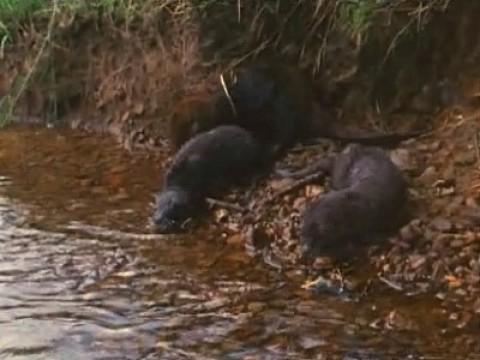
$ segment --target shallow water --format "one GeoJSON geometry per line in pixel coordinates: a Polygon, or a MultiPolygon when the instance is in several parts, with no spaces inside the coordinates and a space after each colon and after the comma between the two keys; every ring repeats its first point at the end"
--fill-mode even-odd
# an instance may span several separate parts
{"type": "Polygon", "coordinates": [[[301,282],[278,272],[246,254],[243,248],[227,245],[219,230],[200,229],[187,236],[170,236],[163,239],[127,238],[120,236],[89,235],[89,228],[139,233],[148,233],[148,217],[153,193],[160,185],[162,157],[128,153],[120,149],[110,139],[66,131],[23,129],[7,129],[0,132],[0,359],[356,359],[480,359],[480,322],[477,328],[456,329],[449,323],[447,315],[434,300],[400,295],[389,289],[365,297],[357,302],[326,295],[315,295],[300,289],[301,282]]]}

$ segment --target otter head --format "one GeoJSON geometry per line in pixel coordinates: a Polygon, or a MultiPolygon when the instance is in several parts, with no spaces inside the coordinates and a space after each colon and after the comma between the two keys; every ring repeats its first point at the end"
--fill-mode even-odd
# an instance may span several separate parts
{"type": "MultiPolygon", "coordinates": [[[[349,230],[344,218],[346,216],[339,200],[341,194],[332,192],[324,197],[320,200],[315,201],[309,205],[304,213],[300,236],[300,251],[303,258],[312,258],[320,256],[327,256],[336,255],[339,250],[344,246],[345,238],[348,238],[348,234],[349,230]]],[[[348,207],[348,202],[344,207],[348,207]]]]}
{"type": "Polygon", "coordinates": [[[153,216],[153,224],[156,233],[176,233],[184,230],[186,222],[192,217],[196,209],[190,195],[185,190],[179,189],[168,189],[156,195],[155,209],[153,216]]]}
{"type": "Polygon", "coordinates": [[[327,256],[335,252],[334,246],[336,242],[334,234],[336,230],[328,224],[310,224],[304,223],[301,230],[300,239],[300,253],[303,258],[314,258],[320,256],[327,256]]]}

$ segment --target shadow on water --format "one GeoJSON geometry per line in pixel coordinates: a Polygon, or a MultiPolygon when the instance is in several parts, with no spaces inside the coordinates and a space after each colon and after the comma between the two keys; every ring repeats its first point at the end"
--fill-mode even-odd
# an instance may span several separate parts
{"type": "Polygon", "coordinates": [[[126,239],[88,236],[80,231],[68,231],[64,228],[72,222],[131,232],[146,233],[152,193],[160,184],[162,157],[122,152],[108,139],[71,132],[56,132],[49,130],[8,129],[0,132],[0,359],[311,359],[475,359],[464,346],[465,334],[448,330],[433,302],[411,298],[399,298],[389,293],[371,297],[359,302],[346,302],[330,296],[315,296],[300,289],[300,285],[246,255],[242,249],[227,245],[217,231],[201,229],[188,236],[159,239],[126,239]],[[411,325],[401,330],[374,327],[376,320],[391,314],[393,310],[401,312],[411,325]]]}

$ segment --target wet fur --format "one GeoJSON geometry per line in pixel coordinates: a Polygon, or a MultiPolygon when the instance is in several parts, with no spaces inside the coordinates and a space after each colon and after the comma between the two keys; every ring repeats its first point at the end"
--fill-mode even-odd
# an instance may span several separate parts
{"type": "Polygon", "coordinates": [[[176,232],[180,230],[184,221],[194,216],[201,210],[205,203],[205,198],[218,193],[232,185],[244,183],[251,180],[251,176],[262,167],[261,147],[248,131],[236,126],[220,126],[208,131],[196,135],[184,144],[176,155],[171,166],[166,172],[162,191],[156,197],[155,211],[153,218],[156,231],[161,233],[176,232]]]}
{"type": "Polygon", "coordinates": [[[308,205],[303,217],[300,238],[303,254],[311,256],[315,256],[327,254],[334,254],[340,250],[348,243],[392,229],[406,203],[407,197],[407,185],[400,170],[393,163],[386,152],[376,147],[369,147],[357,144],[351,144],[335,158],[324,162],[315,169],[331,174],[331,191],[317,200],[308,205]]]}

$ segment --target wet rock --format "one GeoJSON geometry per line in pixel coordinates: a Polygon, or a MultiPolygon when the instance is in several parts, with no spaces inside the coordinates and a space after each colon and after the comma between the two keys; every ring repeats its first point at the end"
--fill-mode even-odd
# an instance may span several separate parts
{"type": "Polygon", "coordinates": [[[432,226],[432,228],[438,231],[445,232],[447,232],[451,230],[453,226],[452,225],[452,224],[448,219],[440,217],[436,217],[431,221],[430,226],[432,226]]]}

